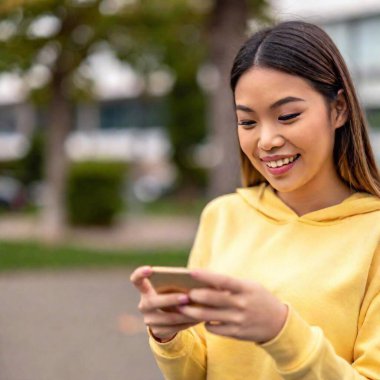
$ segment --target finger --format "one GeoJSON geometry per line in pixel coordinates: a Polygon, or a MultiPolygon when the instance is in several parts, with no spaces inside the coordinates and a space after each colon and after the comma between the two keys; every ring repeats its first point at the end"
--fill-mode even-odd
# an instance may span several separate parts
{"type": "Polygon", "coordinates": [[[144,323],[149,326],[167,327],[170,326],[178,326],[186,324],[193,324],[199,322],[192,318],[179,313],[153,313],[145,315],[144,319],[144,323]]]}
{"type": "Polygon", "coordinates": [[[150,327],[153,334],[158,337],[161,336],[168,336],[173,335],[177,333],[182,330],[192,327],[196,324],[194,322],[190,324],[177,325],[174,327],[164,327],[156,326],[158,327],[148,326],[149,327],[150,327]]]}
{"type": "Polygon", "coordinates": [[[206,330],[211,333],[224,336],[231,337],[235,337],[237,333],[237,326],[229,324],[223,324],[219,323],[207,322],[205,325],[206,330]]]}
{"type": "Polygon", "coordinates": [[[141,293],[146,294],[152,292],[153,288],[150,283],[151,282],[146,279],[152,274],[152,270],[151,267],[147,266],[143,266],[138,268],[131,274],[130,279],[132,283],[141,293]]]}
{"type": "Polygon", "coordinates": [[[197,304],[205,305],[210,306],[216,308],[233,308],[238,306],[237,302],[233,295],[232,295],[230,291],[223,290],[219,290],[202,288],[203,289],[194,289],[189,292],[189,296],[191,301],[197,304]]]}
{"type": "Polygon", "coordinates": [[[166,308],[174,306],[187,305],[190,301],[189,296],[184,294],[178,293],[172,293],[168,294],[155,294],[151,296],[143,298],[140,303],[139,309],[142,313],[146,313],[160,309],[166,308]]]}
{"type": "Polygon", "coordinates": [[[191,276],[200,281],[211,287],[218,289],[228,290],[234,293],[241,293],[244,289],[244,285],[242,281],[238,279],[228,276],[201,269],[195,269],[191,271],[191,276]]]}
{"type": "Polygon", "coordinates": [[[239,314],[234,313],[227,309],[219,309],[203,307],[195,306],[183,306],[179,308],[181,313],[200,322],[206,322],[215,321],[223,323],[234,324],[239,324],[239,314]]]}

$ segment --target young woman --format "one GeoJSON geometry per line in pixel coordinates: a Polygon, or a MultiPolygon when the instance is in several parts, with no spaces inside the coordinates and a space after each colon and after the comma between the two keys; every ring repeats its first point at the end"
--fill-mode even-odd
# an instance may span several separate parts
{"type": "Polygon", "coordinates": [[[331,39],[317,26],[302,22],[286,22],[254,34],[242,47],[235,58],[231,74],[231,85],[234,96],[241,155],[243,186],[236,193],[219,197],[208,204],[203,212],[198,232],[189,261],[193,276],[207,284],[210,288],[192,290],[188,296],[179,294],[157,295],[149,283],[150,267],[139,267],[130,278],[141,294],[140,310],[149,329],[151,347],[165,378],[173,380],[275,380],[280,379],[329,380],[380,379],[380,179],[368,138],[364,117],[345,63],[331,39]],[[161,307],[176,306],[176,311],[164,312],[161,307]]]}

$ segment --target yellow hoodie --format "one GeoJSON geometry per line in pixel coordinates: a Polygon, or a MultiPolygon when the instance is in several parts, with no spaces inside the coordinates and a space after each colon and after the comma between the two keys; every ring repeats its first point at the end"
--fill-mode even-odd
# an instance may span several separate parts
{"type": "Polygon", "coordinates": [[[189,262],[189,267],[201,267],[240,278],[258,281],[289,306],[289,315],[281,332],[272,340],[263,344],[236,340],[208,333],[202,324],[181,332],[169,343],[158,343],[150,336],[150,345],[158,364],[167,380],[277,380],[281,379],[324,380],[339,380],[380,379],[380,198],[364,193],[356,193],[337,205],[306,214],[300,217],[280,200],[269,185],[263,184],[257,187],[237,189],[237,193],[220,197],[209,203],[203,211],[200,224],[189,262]]]}

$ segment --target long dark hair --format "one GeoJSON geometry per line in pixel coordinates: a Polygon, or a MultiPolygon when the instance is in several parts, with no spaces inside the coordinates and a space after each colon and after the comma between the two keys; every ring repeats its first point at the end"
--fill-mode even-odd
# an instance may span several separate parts
{"type": "MultiPolygon", "coordinates": [[[[334,100],[339,90],[343,89],[348,109],[348,119],[344,126],[336,130],[334,150],[334,161],[339,177],[352,189],[358,191],[364,191],[380,197],[380,176],[369,140],[365,116],[359,104],[354,86],[345,62],[336,46],[328,35],[316,25],[299,21],[289,21],[261,30],[248,39],[241,48],[235,58],[231,72],[230,84],[233,94],[240,78],[246,71],[256,66],[270,68],[301,77],[306,80],[329,102],[334,100]]],[[[264,177],[254,168],[245,154],[240,149],[242,180],[244,186],[253,186],[266,181],[264,177]]]]}

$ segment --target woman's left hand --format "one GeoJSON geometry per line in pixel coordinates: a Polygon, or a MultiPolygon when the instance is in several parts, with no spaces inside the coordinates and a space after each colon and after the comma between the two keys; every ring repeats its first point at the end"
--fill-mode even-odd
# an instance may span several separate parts
{"type": "Polygon", "coordinates": [[[199,279],[211,288],[194,289],[189,292],[190,300],[198,305],[188,305],[179,307],[182,313],[201,322],[205,321],[206,329],[212,333],[242,340],[253,341],[259,343],[264,343],[276,337],[284,325],[288,314],[288,307],[257,282],[238,279],[204,270],[191,270],[193,277],[199,279]]]}

